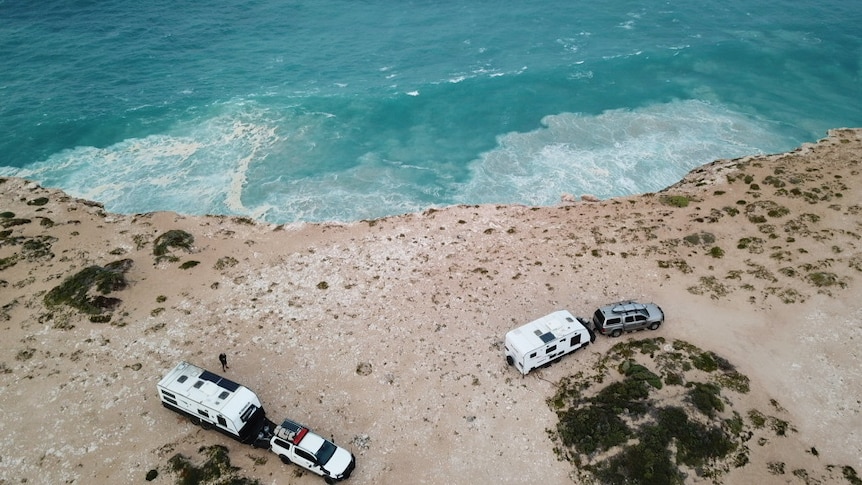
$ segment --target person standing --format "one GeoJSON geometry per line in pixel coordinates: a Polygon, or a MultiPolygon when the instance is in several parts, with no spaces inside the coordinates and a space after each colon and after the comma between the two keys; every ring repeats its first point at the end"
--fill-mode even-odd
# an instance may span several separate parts
{"type": "Polygon", "coordinates": [[[222,370],[224,371],[230,367],[227,364],[227,357],[225,353],[221,353],[219,356],[219,360],[222,366],[222,370]]]}

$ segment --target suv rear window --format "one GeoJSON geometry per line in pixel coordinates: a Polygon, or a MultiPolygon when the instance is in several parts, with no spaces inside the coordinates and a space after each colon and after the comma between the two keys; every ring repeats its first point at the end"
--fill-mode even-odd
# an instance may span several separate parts
{"type": "Polygon", "coordinates": [[[597,310],[594,315],[594,319],[593,317],[594,322],[600,325],[604,323],[604,314],[600,311],[602,310],[597,310]]]}

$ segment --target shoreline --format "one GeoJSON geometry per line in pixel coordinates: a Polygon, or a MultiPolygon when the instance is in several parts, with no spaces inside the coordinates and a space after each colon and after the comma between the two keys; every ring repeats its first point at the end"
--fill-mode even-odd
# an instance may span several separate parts
{"type": "MultiPolygon", "coordinates": [[[[826,464],[862,467],[862,441],[853,432],[862,426],[862,404],[846,390],[862,388],[862,357],[854,344],[862,338],[860,225],[862,129],[839,129],[822,140],[786,153],[716,161],[698,168],[661,192],[547,207],[463,205],[351,223],[264,224],[233,216],[185,216],[168,212],[132,215],[109,214],[100,206],[21,179],[3,178],[0,211],[25,222],[4,227],[0,272],[3,340],[0,404],[8,432],[0,441],[0,483],[27,479],[29,483],[140,482],[148,470],[162,467],[175,451],[193,456],[201,445],[224,444],[244,475],[266,482],[317,483],[320,479],[256,450],[195,427],[160,406],[154,383],[181,359],[217,371],[219,352],[227,353],[231,368],[225,375],[257,392],[272,419],[294,418],[357,454],[357,469],[350,483],[466,483],[515,481],[524,476],[552,483],[574,481],[572,466],[557,459],[545,429],[553,429],[556,417],[545,401],[554,393],[552,383],[592,364],[617,341],[601,336],[591,348],[525,378],[504,363],[501,344],[505,332],[559,308],[586,317],[599,305],[626,298],[660,302],[668,317],[660,331],[622,337],[682,339],[724,356],[752,380],[752,393],[731,397],[742,412],[775,400],[797,432],[752,447],[752,463],[726,475],[727,483],[786,483],[766,468],[768,462],[797,463],[813,477],[824,476],[826,464]],[[109,295],[122,300],[107,323],[95,323],[75,310],[45,307],[43,295],[82,268],[130,258],[129,287],[109,295]],[[190,251],[172,249],[177,261],[155,260],[152,245],[160,234],[176,228],[195,236],[190,251]],[[44,436],[49,446],[36,445],[32,436],[44,436]]],[[[153,483],[174,483],[164,471],[153,483]]]]}

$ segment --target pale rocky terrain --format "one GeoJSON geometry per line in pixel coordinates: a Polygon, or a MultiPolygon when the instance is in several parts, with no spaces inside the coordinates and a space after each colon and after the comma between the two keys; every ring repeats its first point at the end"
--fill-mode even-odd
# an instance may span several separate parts
{"type": "MultiPolygon", "coordinates": [[[[0,484],[143,483],[149,469],[161,471],[153,483],[175,483],[164,464],[176,452],[195,458],[201,445],[223,444],[242,475],[267,483],[322,483],[321,479],[213,431],[205,431],[160,405],[155,384],[181,359],[219,372],[218,353],[227,352],[230,368],[224,375],[255,390],[274,422],[289,416],[356,453],[358,467],[348,483],[579,483],[574,465],[559,459],[547,431],[557,424],[548,402],[559,379],[592,366],[617,341],[647,337],[681,339],[725,357],[751,379],[751,392],[727,397],[742,414],[754,408],[791,422],[793,432],[751,445],[751,463],[724,475],[723,483],[847,483],[839,471],[843,465],[862,470],[862,248],[862,130],[845,129],[789,153],[718,161],[700,168],[662,192],[590,202],[566,195],[558,207],[460,206],[349,224],[267,225],[236,217],[189,217],[172,213],[121,215],[26,180],[10,178],[0,180],[0,432],[0,484]],[[667,321],[658,331],[599,339],[587,349],[524,377],[505,364],[501,345],[506,331],[560,308],[587,318],[601,304],[624,299],[655,301],[665,309],[667,321]],[[97,323],[70,307],[46,308],[44,295],[83,268],[131,258],[127,288],[108,295],[122,300],[107,322],[97,323]],[[173,250],[176,261],[155,261],[153,241],[174,228],[194,235],[192,251],[173,250]],[[777,473],[768,463],[786,463],[786,473],[777,473]]],[[[709,482],[691,475],[689,483],[709,482]]]]}

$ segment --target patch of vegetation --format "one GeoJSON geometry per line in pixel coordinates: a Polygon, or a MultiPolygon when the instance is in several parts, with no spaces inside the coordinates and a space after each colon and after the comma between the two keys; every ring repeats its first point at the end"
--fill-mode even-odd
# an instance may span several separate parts
{"type": "Polygon", "coordinates": [[[137,250],[141,250],[149,241],[146,235],[142,235],[138,234],[133,236],[133,241],[137,250]]]}
{"type": "Polygon", "coordinates": [[[846,285],[835,273],[827,272],[813,272],[808,274],[806,279],[813,285],[819,287],[824,287],[839,286],[843,289],[846,285]]]}
{"type": "Polygon", "coordinates": [[[667,385],[683,385],[684,383],[682,375],[678,373],[674,372],[668,372],[665,377],[664,382],[667,385]]]}
{"type": "Polygon", "coordinates": [[[723,257],[725,253],[725,251],[721,248],[717,246],[715,246],[710,249],[709,254],[714,258],[719,259],[723,257]]]}
{"type": "Polygon", "coordinates": [[[699,278],[700,284],[686,288],[691,293],[697,295],[701,295],[709,293],[710,297],[715,300],[728,295],[731,291],[729,287],[720,282],[715,276],[704,276],[699,278]]]}
{"type": "Polygon", "coordinates": [[[20,361],[25,361],[31,359],[35,355],[36,349],[29,347],[18,351],[15,358],[20,361]]]}
{"type": "Polygon", "coordinates": [[[190,260],[181,264],[179,268],[184,270],[192,268],[196,266],[201,263],[198,261],[190,260]]]}
{"type": "Polygon", "coordinates": [[[645,367],[632,360],[627,360],[620,364],[619,371],[627,377],[633,380],[646,382],[656,389],[661,389],[663,385],[660,377],[645,367]]]}
{"type": "Polygon", "coordinates": [[[843,466],[842,469],[842,473],[845,479],[853,485],[862,485],[862,481],[853,467],[849,466],[843,466]]]}
{"type": "Polygon", "coordinates": [[[316,285],[318,289],[323,290],[325,290],[329,288],[329,284],[325,281],[321,281],[316,285]]]}
{"type": "Polygon", "coordinates": [[[367,362],[362,362],[357,365],[356,370],[356,374],[362,376],[369,376],[372,372],[372,364],[367,362]]]}
{"type": "Polygon", "coordinates": [[[692,245],[708,245],[714,243],[716,239],[714,235],[710,233],[706,232],[701,232],[700,233],[696,233],[683,237],[684,241],[692,245]]]}
{"type": "Polygon", "coordinates": [[[57,238],[49,236],[37,236],[30,239],[25,240],[22,245],[22,255],[29,261],[34,261],[44,259],[50,259],[55,256],[51,250],[53,243],[57,241],[57,238]]]}
{"type": "Polygon", "coordinates": [[[238,264],[238,260],[234,258],[229,256],[225,256],[218,259],[214,266],[214,269],[219,270],[223,270],[223,269],[236,266],[238,264]]]}
{"type": "Polygon", "coordinates": [[[726,206],[721,209],[730,216],[732,217],[737,215],[740,211],[738,209],[731,206],[726,206]]]}
{"type": "Polygon", "coordinates": [[[687,196],[679,195],[665,195],[660,198],[660,202],[666,205],[681,208],[686,208],[689,204],[690,200],[687,196]]]}
{"type": "Polygon", "coordinates": [[[695,470],[699,476],[717,478],[731,466],[743,466],[749,462],[748,450],[743,444],[750,437],[741,416],[733,411],[727,418],[720,384],[690,381],[686,394],[671,402],[657,402],[652,395],[665,384],[680,385],[686,381],[685,372],[703,372],[691,366],[694,360],[702,367],[735,373],[730,362],[711,352],[705,352],[683,341],[674,341],[670,350],[663,338],[618,343],[601,359],[595,369],[596,376],[577,375],[562,379],[553,398],[547,402],[560,418],[554,436],[567,457],[582,471],[593,476],[583,481],[607,484],[684,484],[686,476],[679,466],[685,466],[695,470]],[[591,389],[589,381],[600,383],[614,363],[623,377],[599,389],[591,389]],[[648,358],[665,370],[665,382],[644,361],[648,358]],[[689,415],[682,398],[692,403],[698,417],[689,415]],[[712,365],[703,365],[702,361],[709,361],[712,365]]]}
{"type": "Polygon", "coordinates": [[[0,225],[4,228],[8,228],[31,223],[32,221],[30,219],[22,218],[0,218],[0,225]]]}
{"type": "Polygon", "coordinates": [[[750,392],[750,379],[746,376],[734,370],[730,370],[716,376],[716,380],[721,386],[743,394],[750,392]]]}
{"type": "Polygon", "coordinates": [[[4,258],[0,258],[0,271],[4,270],[15,265],[18,261],[18,254],[12,254],[14,255],[4,258]]]}
{"type": "Polygon", "coordinates": [[[711,352],[701,352],[691,356],[691,360],[694,367],[708,373],[718,370],[718,365],[711,352]]]}
{"type": "Polygon", "coordinates": [[[201,466],[194,465],[190,459],[179,453],[171,457],[168,461],[169,470],[177,476],[176,485],[260,485],[259,481],[238,475],[239,468],[231,465],[227,447],[220,445],[200,447],[199,452],[207,457],[201,466]]]}
{"type": "Polygon", "coordinates": [[[720,397],[720,390],[717,385],[708,383],[696,383],[690,383],[690,388],[687,394],[692,404],[706,416],[713,417],[716,413],[724,411],[724,404],[720,397]]]}
{"type": "Polygon", "coordinates": [[[29,201],[27,201],[27,205],[32,206],[42,206],[46,205],[49,201],[50,200],[46,197],[40,197],[29,201]]]}
{"type": "Polygon", "coordinates": [[[755,409],[751,409],[753,410],[749,410],[748,415],[749,419],[754,427],[759,429],[764,427],[767,421],[767,417],[761,412],[755,409]]]}
{"type": "Polygon", "coordinates": [[[254,225],[255,221],[251,218],[249,217],[242,216],[238,217],[233,217],[234,222],[241,224],[250,225],[254,225]]]}
{"type": "Polygon", "coordinates": [[[169,230],[156,238],[153,244],[153,253],[156,257],[157,262],[165,259],[176,262],[177,258],[169,254],[172,248],[178,248],[190,252],[194,241],[194,236],[187,232],[182,230],[169,230]]]}
{"type": "Polygon", "coordinates": [[[588,455],[601,450],[608,450],[613,447],[627,442],[631,435],[631,431],[625,423],[616,413],[608,411],[600,406],[589,405],[581,409],[571,408],[558,415],[559,421],[557,430],[560,438],[565,446],[574,448],[581,453],[588,455]]]}
{"type": "Polygon", "coordinates": [[[62,283],[45,294],[43,301],[48,308],[64,305],[70,306],[86,314],[98,315],[117,306],[121,300],[104,296],[112,292],[124,289],[128,284],[125,278],[125,274],[131,267],[134,262],[130,259],[124,259],[107,264],[103,267],[95,265],[86,268],[68,278],[62,283]],[[93,288],[100,295],[93,295],[93,288]]]}
{"type": "Polygon", "coordinates": [[[663,269],[675,268],[685,274],[692,273],[693,270],[684,259],[675,259],[671,260],[658,260],[658,266],[663,269]]]}
{"type": "Polygon", "coordinates": [[[768,210],[767,215],[773,218],[779,218],[789,214],[790,211],[786,207],[780,206],[768,210]]]}
{"type": "Polygon", "coordinates": [[[764,184],[770,185],[776,188],[780,188],[786,185],[784,181],[777,177],[770,175],[763,180],[764,184]]]}

